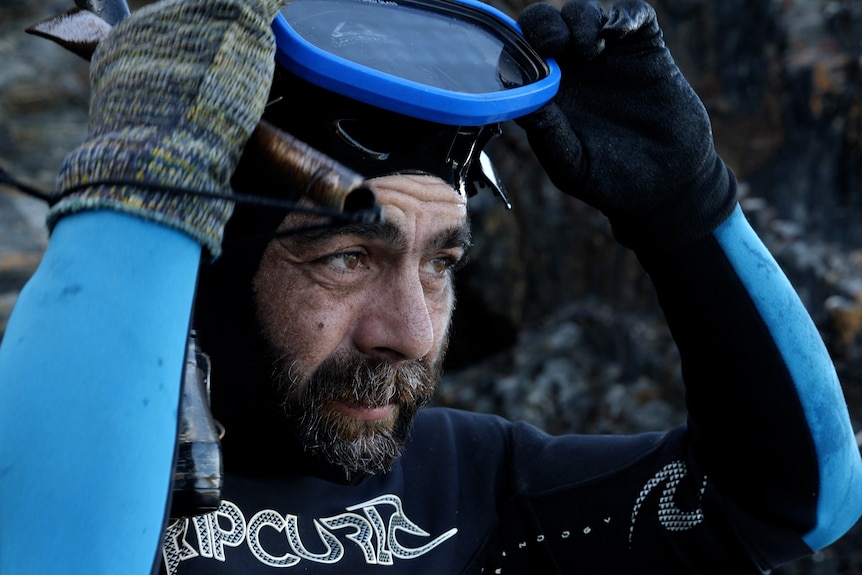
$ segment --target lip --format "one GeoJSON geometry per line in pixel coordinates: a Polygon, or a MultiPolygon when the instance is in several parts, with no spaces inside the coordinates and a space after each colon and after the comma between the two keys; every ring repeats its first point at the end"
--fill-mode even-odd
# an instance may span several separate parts
{"type": "Polygon", "coordinates": [[[353,418],[365,421],[372,421],[385,419],[393,415],[397,407],[395,404],[387,404],[382,406],[372,407],[368,407],[355,404],[351,404],[340,402],[337,405],[339,409],[349,416],[353,418]]]}

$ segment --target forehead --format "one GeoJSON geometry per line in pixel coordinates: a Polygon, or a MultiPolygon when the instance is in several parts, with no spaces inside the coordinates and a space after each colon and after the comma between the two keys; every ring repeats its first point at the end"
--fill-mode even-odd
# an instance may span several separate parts
{"type": "Polygon", "coordinates": [[[467,245],[469,236],[465,198],[446,183],[434,176],[401,174],[372,179],[369,182],[383,211],[386,227],[396,231],[405,250],[412,248],[419,251],[434,250],[444,247],[452,247],[455,243],[467,245]]]}
{"type": "Polygon", "coordinates": [[[439,224],[444,228],[467,220],[467,212],[466,199],[447,184],[437,177],[425,175],[399,174],[375,178],[369,182],[383,211],[386,220],[398,224],[432,226],[439,224]]]}
{"type": "MultiPolygon", "coordinates": [[[[355,223],[336,228],[317,229],[292,236],[292,243],[309,247],[314,243],[338,237],[358,236],[392,245],[398,251],[418,251],[433,250],[444,247],[468,247],[470,242],[470,232],[467,214],[466,199],[447,184],[435,176],[412,174],[399,174],[371,179],[366,183],[373,189],[377,202],[383,210],[384,219],[382,223],[355,223]]],[[[282,225],[282,229],[300,225],[305,216],[295,212],[288,215],[282,225]]]]}

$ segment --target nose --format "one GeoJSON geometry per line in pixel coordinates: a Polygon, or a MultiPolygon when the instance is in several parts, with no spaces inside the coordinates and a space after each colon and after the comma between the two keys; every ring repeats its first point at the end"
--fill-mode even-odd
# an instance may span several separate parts
{"type": "Polygon", "coordinates": [[[374,357],[391,361],[402,361],[422,358],[432,351],[435,341],[435,314],[447,312],[430,305],[417,273],[403,273],[395,277],[391,277],[381,281],[379,287],[366,302],[365,310],[354,329],[354,344],[361,353],[374,357]]]}

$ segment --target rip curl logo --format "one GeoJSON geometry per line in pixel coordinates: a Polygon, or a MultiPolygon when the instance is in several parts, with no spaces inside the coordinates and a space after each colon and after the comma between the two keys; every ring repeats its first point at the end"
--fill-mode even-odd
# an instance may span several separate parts
{"type": "Polygon", "coordinates": [[[294,567],[305,561],[326,564],[336,564],[344,558],[348,548],[356,547],[367,564],[392,565],[396,559],[405,560],[414,559],[429,552],[457,533],[457,528],[453,528],[419,546],[408,546],[403,537],[410,534],[412,540],[432,537],[429,533],[410,520],[404,511],[400,497],[393,495],[384,495],[345,509],[345,513],[313,520],[314,533],[301,532],[298,516],[270,510],[260,510],[247,520],[237,505],[225,500],[218,510],[206,515],[173,521],[168,527],[163,547],[164,566],[168,575],[176,575],[180,562],[199,557],[225,562],[227,558],[226,547],[236,548],[244,543],[249,551],[260,563],[274,567],[294,567]],[[275,540],[272,536],[273,532],[281,535],[275,540]]]}
{"type": "Polygon", "coordinates": [[[658,505],[658,519],[660,524],[669,531],[683,531],[691,529],[700,524],[704,518],[700,503],[707,484],[707,479],[704,475],[697,499],[697,508],[691,511],[684,511],[680,509],[676,501],[678,484],[688,475],[688,470],[684,462],[676,461],[667,465],[645,484],[638,496],[632,512],[629,534],[629,546],[632,542],[636,519],[646,499],[651,492],[660,485],[665,484],[658,505]]]}

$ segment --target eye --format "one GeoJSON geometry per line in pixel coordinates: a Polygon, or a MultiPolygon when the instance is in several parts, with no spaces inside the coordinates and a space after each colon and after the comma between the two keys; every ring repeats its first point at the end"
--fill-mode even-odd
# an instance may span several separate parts
{"type": "Polygon", "coordinates": [[[325,264],[341,270],[355,270],[359,268],[363,265],[363,254],[359,252],[345,252],[343,253],[331,254],[321,259],[320,261],[325,264]]]}
{"type": "Polygon", "coordinates": [[[451,256],[440,256],[427,261],[424,267],[423,271],[439,276],[445,275],[458,268],[462,258],[458,258],[451,256]]]}

